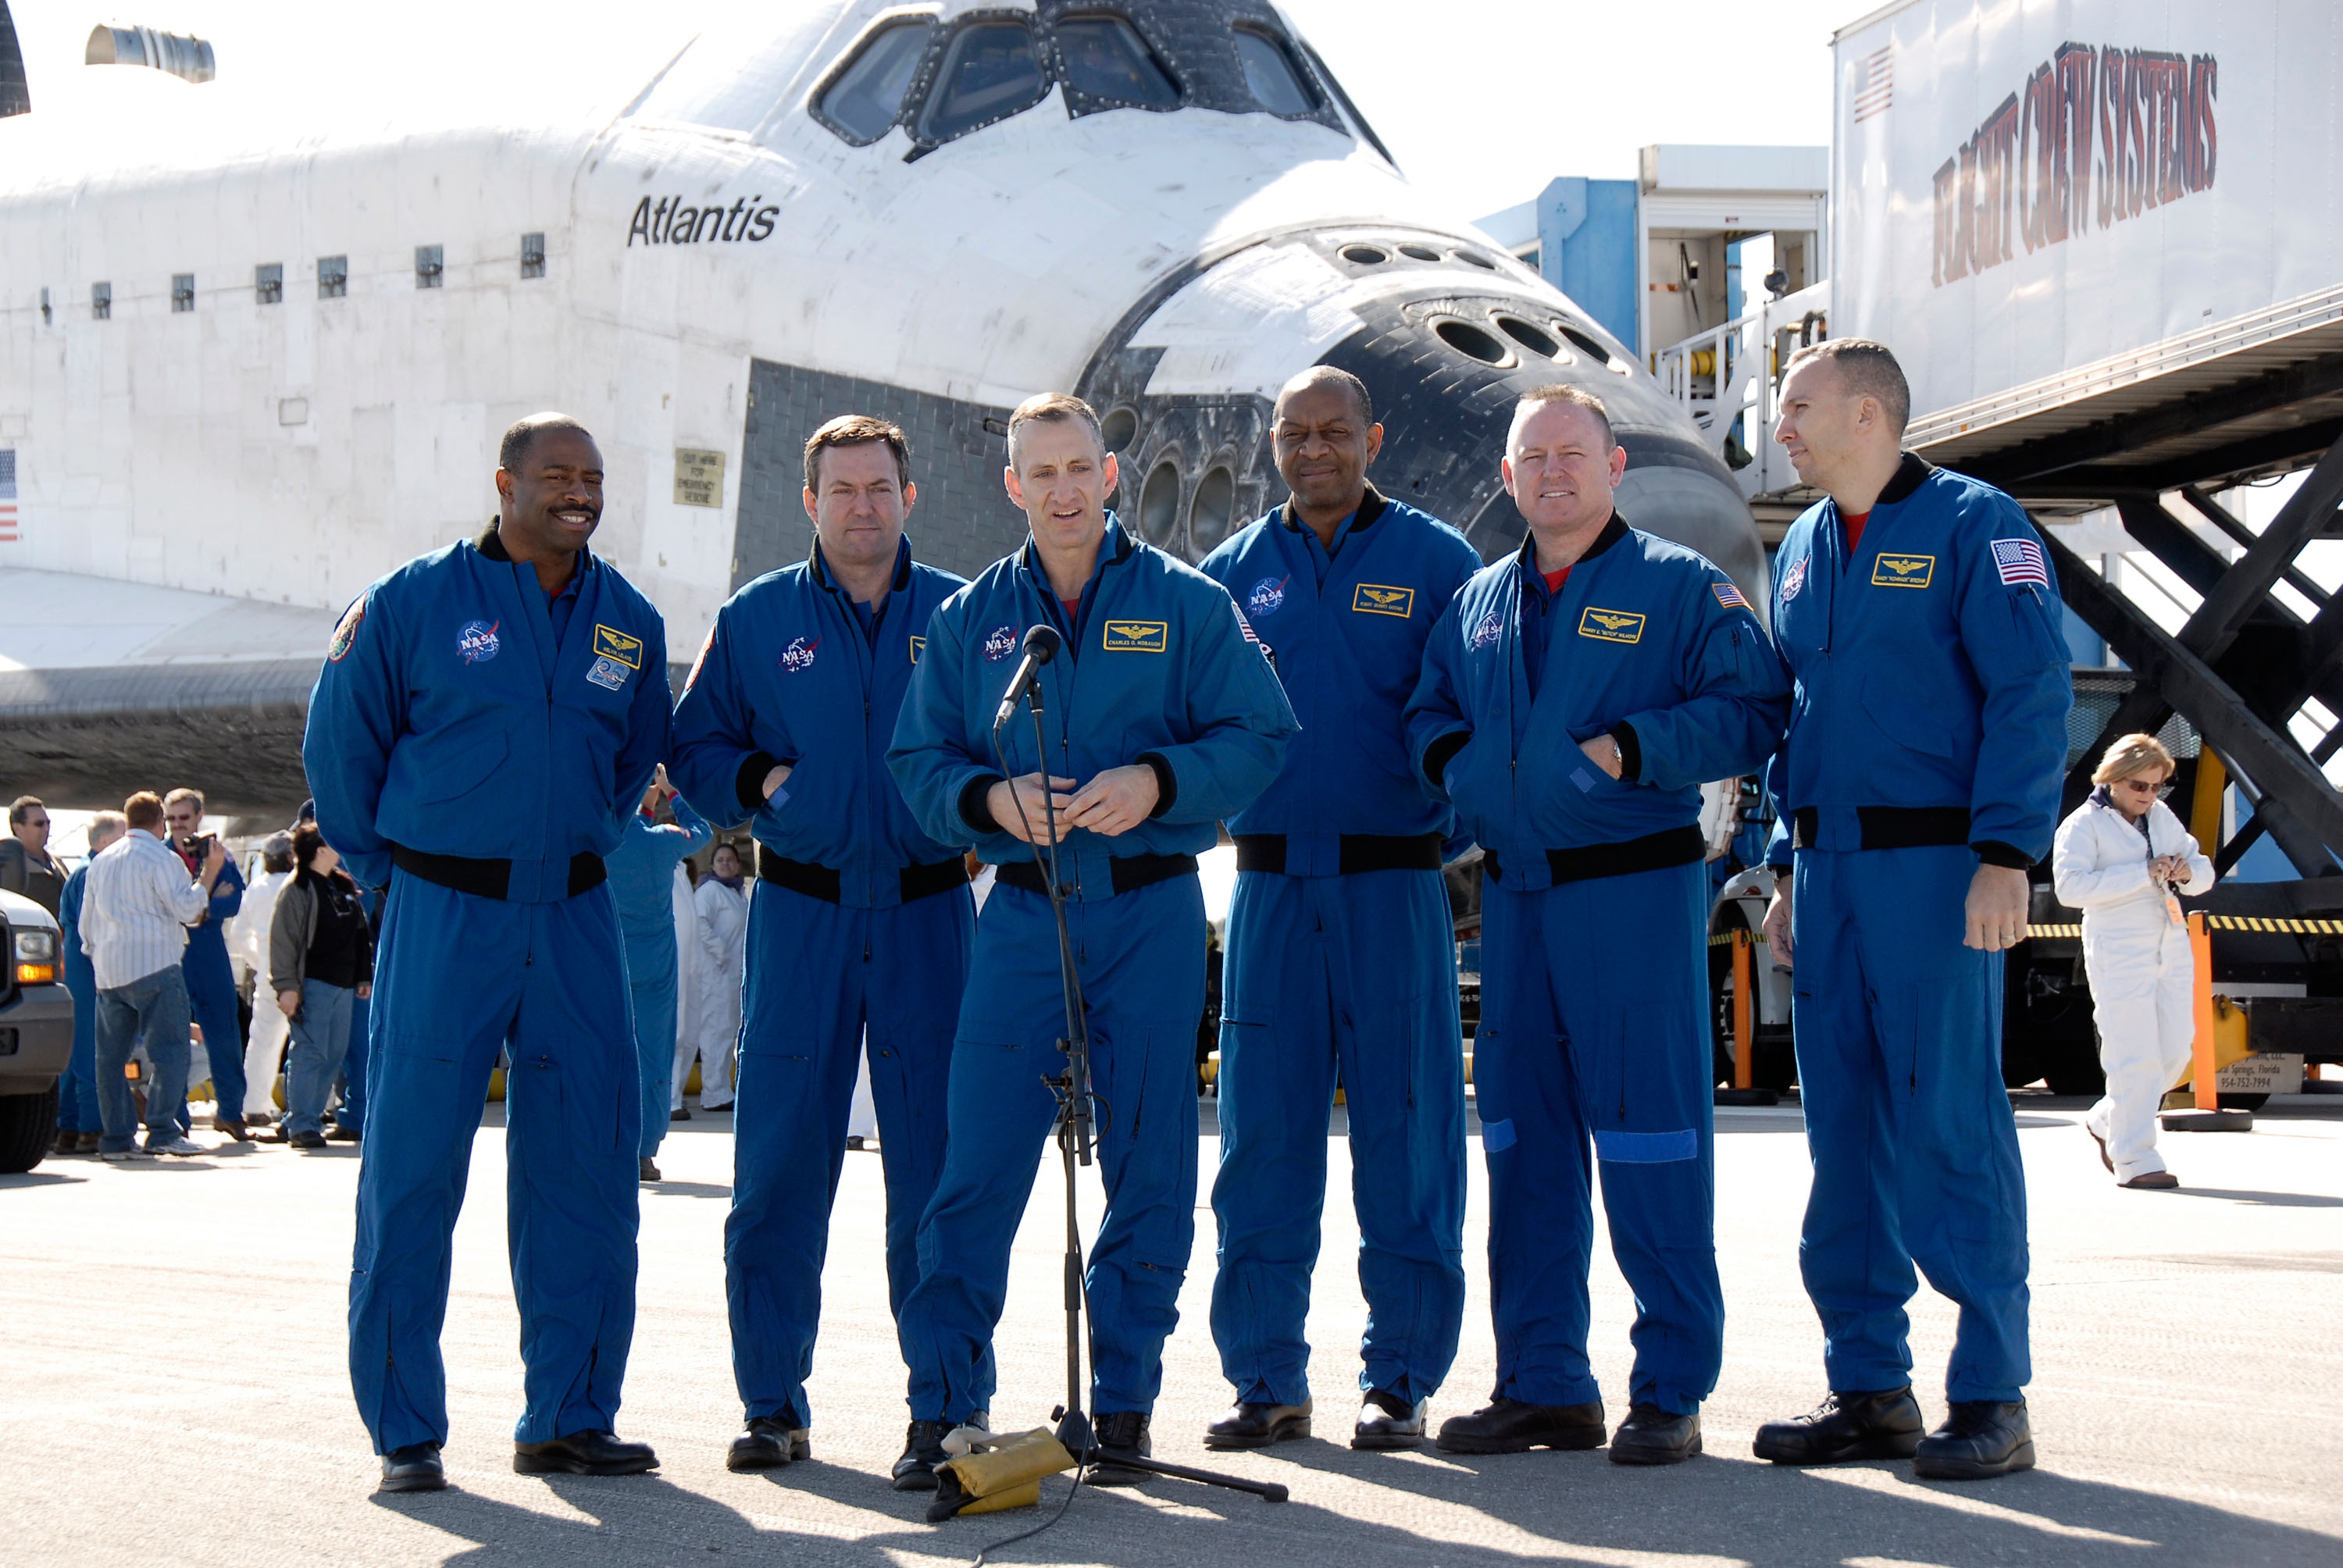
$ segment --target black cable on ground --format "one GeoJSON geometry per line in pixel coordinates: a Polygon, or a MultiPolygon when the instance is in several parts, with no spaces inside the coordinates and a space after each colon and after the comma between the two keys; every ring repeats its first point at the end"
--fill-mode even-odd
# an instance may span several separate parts
{"type": "Polygon", "coordinates": [[[1041,1523],[1019,1533],[990,1543],[980,1549],[972,1561],[970,1568],[985,1568],[989,1555],[1010,1546],[1033,1538],[1059,1522],[1068,1511],[1091,1466],[1085,1462],[1077,1465],[1073,1481],[1066,1498],[1051,1516],[1041,1523]]]}

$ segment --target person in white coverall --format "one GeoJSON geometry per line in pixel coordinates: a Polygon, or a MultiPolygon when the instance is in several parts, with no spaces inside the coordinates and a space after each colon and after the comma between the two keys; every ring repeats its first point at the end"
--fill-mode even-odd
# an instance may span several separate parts
{"type": "Polygon", "coordinates": [[[272,1122],[276,1115],[273,1090],[288,1037],[289,1022],[278,1008],[267,1004],[268,946],[275,908],[280,891],[295,874],[290,834],[273,834],[260,848],[260,865],[250,876],[240,911],[227,921],[223,934],[240,987],[247,976],[253,977],[252,996],[262,1004],[253,1007],[245,1053],[245,1121],[272,1122]]]}
{"type": "Polygon", "coordinates": [[[2112,745],[2093,774],[2093,794],[2059,826],[2053,853],[2054,889],[2059,900],[2081,910],[2086,968],[2096,1012],[2107,1091],[2088,1112],[2085,1125],[2099,1146],[2101,1160],[2123,1188],[2170,1189],[2177,1186],[2155,1147],[2159,1101],[2189,1065],[2195,1029],[2195,961],[2177,894],[2200,895],[2214,886],[2214,867],[2160,796],[2176,769],[2169,752],[2150,735],[2133,733],[2112,745]]]}
{"type": "Polygon", "coordinates": [[[701,1064],[701,1101],[704,1111],[728,1109],[733,1101],[733,1066],[740,1020],[740,997],[744,966],[749,901],[739,850],[730,844],[719,844],[712,856],[710,874],[693,893],[699,924],[699,969],[698,1050],[701,1064]]]}

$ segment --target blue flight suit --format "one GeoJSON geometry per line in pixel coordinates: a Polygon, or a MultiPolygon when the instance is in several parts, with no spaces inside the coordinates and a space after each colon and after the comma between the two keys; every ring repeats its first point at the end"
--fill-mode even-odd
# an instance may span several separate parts
{"type": "Polygon", "coordinates": [[[370,1135],[364,1141],[349,1309],[352,1388],[377,1452],[447,1438],[445,1376],[438,1343],[448,1289],[450,1245],[491,1068],[508,1044],[508,1214],[528,1400],[516,1441],[537,1442],[614,1424],[631,1336],[635,1302],[639,1091],[619,928],[604,868],[670,739],[664,627],[657,610],[608,564],[582,551],[568,588],[548,601],[531,565],[512,561],[494,530],[418,558],[377,581],[344,613],[312,698],[303,754],[322,832],[362,886],[387,887],[370,1020],[370,1135]]]}
{"type": "Polygon", "coordinates": [[[59,1086],[59,1131],[103,1132],[96,1086],[96,995],[93,962],[82,948],[79,929],[88,862],[85,859],[67,878],[61,892],[58,913],[65,979],[75,1007],[74,1041],[69,1067],[59,1086]]]}
{"type": "Polygon", "coordinates": [[[676,868],[712,840],[713,829],[679,797],[674,800],[676,824],[663,826],[639,810],[628,815],[621,844],[608,859],[609,880],[618,909],[626,955],[642,1106],[638,1152],[645,1160],[656,1154],[669,1124],[678,1028],[679,949],[674,900],[676,868]]]}
{"type": "Polygon", "coordinates": [[[2060,799],[2072,685],[2056,579],[2027,514],[2000,490],[1906,457],[1849,551],[1835,502],[1817,503],[1791,526],[1775,560],[1774,632],[1796,684],[1786,740],[1768,777],[1780,819],[1767,860],[1794,871],[1793,1025],[1814,1179],[1801,1241],[1802,1273],[1823,1322],[1829,1387],[1845,1392],[1893,1390],[1911,1381],[1906,1305],[1916,1287],[1914,1262],[1961,1309],[1946,1386],[1952,1401],[2015,1402],[2030,1376],[2025,1190],[2015,1128],[2000,1070],[2005,955],[1965,947],[1966,892],[1980,861],[2023,868],[2050,852],[2060,799]]]}
{"type": "Polygon", "coordinates": [[[1321,1237],[1329,1111],[1337,1079],[1345,1090],[1362,1289],[1369,1308],[1359,1386],[1415,1402],[1437,1390],[1453,1360],[1463,1309],[1464,1101],[1452,912],[1440,867],[1454,813],[1423,789],[1408,756],[1403,710],[1421,674],[1424,642],[1455,593],[1483,563],[1454,528],[1372,490],[1327,547],[1284,506],[1227,540],[1201,567],[1231,592],[1264,643],[1302,725],[1275,781],[1230,823],[1240,868],[1229,916],[1218,1087],[1221,1161],[1212,1197],[1220,1231],[1212,1317],[1223,1369],[1241,1403],[1300,1404],[1309,1398],[1304,1324],[1321,1237]]]}
{"type": "MultiPolygon", "coordinates": [[[[221,1117],[242,1121],[246,1086],[244,1066],[245,1034],[233,969],[225,948],[225,923],[239,912],[246,883],[231,856],[214,885],[205,918],[190,929],[181,962],[193,1020],[202,1029],[215,1103],[221,1117]]],[[[200,871],[199,858],[189,865],[191,876],[200,871]]],[[[191,1070],[189,1082],[198,1081],[191,1070]]]]}
{"type": "MultiPolygon", "coordinates": [[[[363,1134],[367,1110],[370,1098],[373,1053],[368,1048],[367,1036],[371,1023],[371,985],[367,996],[354,995],[350,1001],[349,1040],[339,1077],[340,1102],[335,1112],[337,1131],[363,1134]]],[[[380,926],[383,890],[359,887],[359,905],[368,923],[368,936],[377,956],[380,951],[380,926]]]]}
{"type": "Polygon", "coordinates": [[[1417,763],[1484,848],[1483,1009],[1473,1066],[1491,1189],[1489,1250],[1499,1398],[1559,1407],[1599,1399],[1588,1362],[1591,1131],[1614,1257],[1637,1302],[1630,1402],[1691,1414],[1713,1388],[1722,1362],[1723,1308],[1713,1243],[1712,1049],[1707,1012],[1704,843],[1697,827],[1701,783],[1756,771],[1777,745],[1788,678],[1758,622],[1728,577],[1696,553],[1634,529],[1615,515],[1554,595],[1535,566],[1534,538],[1513,558],[1483,569],[1457,597],[1433,637],[1409,722],[1417,763]],[[1582,752],[1579,743],[1607,732],[1619,743],[1624,772],[1616,781],[1582,752]]]}
{"type": "Polygon", "coordinates": [[[1115,838],[1071,829],[1057,849],[1058,873],[1086,1007],[1106,1209],[1087,1271],[1094,1414],[1151,1410],[1193,1237],[1197,1139],[1194,1043],[1203,1001],[1206,927],[1194,856],[1216,844],[1219,820],[1248,807],[1273,778],[1297,721],[1259,645],[1219,584],[1127,534],[1109,512],[1096,566],[1070,620],[1028,543],[944,603],[935,615],[887,759],[917,819],[939,841],[972,843],[1001,872],[979,921],[974,959],[953,1044],[944,1172],[917,1234],[920,1280],[898,1314],[913,1420],[961,1420],[989,1408],[994,1387],[990,1343],[1004,1303],[1010,1251],[1057,1108],[1042,1080],[1066,1065],[1055,1044],[1066,1030],[1054,916],[1031,848],[994,822],[984,798],[995,781],[1036,771],[1085,782],[1110,768],[1146,764],[1161,790],[1152,817],[1115,838]],[[996,762],[990,729],[1028,628],[1047,621],[1065,637],[1065,649],[1041,671],[1046,759],[1022,706],[1001,734],[1003,759],[996,762]]]}
{"type": "Polygon", "coordinates": [[[921,831],[886,767],[886,754],[933,612],[964,580],[913,561],[908,538],[900,545],[893,580],[876,611],[848,598],[815,548],[810,558],[746,584],[721,610],[678,708],[673,780],[719,822],[754,824],[759,882],[750,900],[737,1088],[734,1204],[726,1225],[727,1291],[737,1385],[748,1417],[811,1419],[805,1389],[819,1329],[820,1281],[859,1063],[867,1047],[887,1198],[885,1248],[891,1310],[899,1313],[918,1276],[915,1232],[942,1165],[950,1039],[967,974],[974,920],[964,858],[953,845],[921,831]],[[782,763],[792,772],[769,802],[762,780],[782,763]]]}

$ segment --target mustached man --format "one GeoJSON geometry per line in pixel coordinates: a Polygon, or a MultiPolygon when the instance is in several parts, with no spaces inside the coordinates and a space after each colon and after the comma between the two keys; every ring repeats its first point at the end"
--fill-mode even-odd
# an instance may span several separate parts
{"type": "Polygon", "coordinates": [[[587,547],[602,514],[603,460],[592,436],[569,417],[547,413],[514,424],[499,447],[498,516],[480,536],[411,561],[367,589],[337,626],[311,701],[303,753],[321,831],[361,885],[386,889],[370,1018],[371,1081],[349,1298],[349,1355],[354,1392],[392,1491],[438,1489],[448,1422],[439,1335],[447,1303],[452,1239],[491,1069],[507,1050],[508,1220],[525,1376],[513,1467],[528,1473],[637,1473],[658,1464],[650,1447],[613,1435],[635,1319],[640,1090],[620,929],[605,864],[669,746],[669,703],[663,620],[643,596],[587,547]]]}

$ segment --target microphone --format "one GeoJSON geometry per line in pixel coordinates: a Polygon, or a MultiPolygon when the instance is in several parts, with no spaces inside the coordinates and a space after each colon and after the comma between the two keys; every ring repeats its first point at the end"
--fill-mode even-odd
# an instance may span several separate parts
{"type": "Polygon", "coordinates": [[[1037,713],[1041,706],[1038,678],[1041,668],[1051,662],[1064,645],[1061,636],[1047,624],[1035,624],[1026,632],[1022,644],[1024,654],[998,707],[993,728],[996,731],[1008,723],[1019,700],[1031,693],[1037,713]]]}

